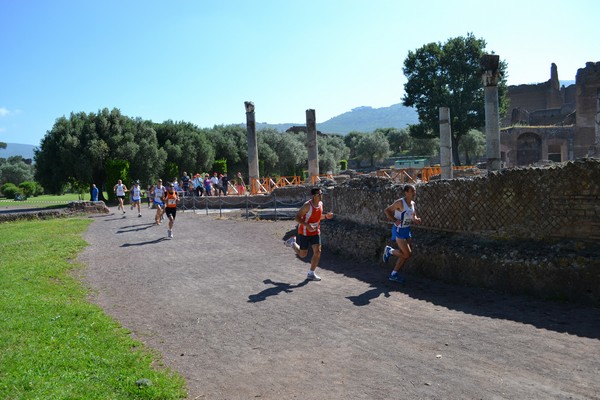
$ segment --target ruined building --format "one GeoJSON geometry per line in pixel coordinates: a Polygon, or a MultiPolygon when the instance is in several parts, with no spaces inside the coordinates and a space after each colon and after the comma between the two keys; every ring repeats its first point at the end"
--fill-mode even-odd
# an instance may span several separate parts
{"type": "Polygon", "coordinates": [[[560,87],[557,68],[554,62],[551,66],[551,75],[549,80],[544,83],[513,86],[507,87],[510,100],[509,112],[501,122],[501,157],[506,167],[532,164],[542,160],[550,160],[558,162],[584,157],[598,151],[600,140],[600,62],[588,62],[585,67],[578,70],[575,84],[560,87]]]}

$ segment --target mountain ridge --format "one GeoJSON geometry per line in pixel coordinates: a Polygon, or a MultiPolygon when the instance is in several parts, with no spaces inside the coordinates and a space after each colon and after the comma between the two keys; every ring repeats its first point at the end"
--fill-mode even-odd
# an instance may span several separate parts
{"type": "MultiPolygon", "coordinates": [[[[399,103],[387,107],[375,108],[368,106],[362,106],[356,107],[349,111],[334,117],[322,123],[317,123],[317,130],[324,133],[338,134],[345,135],[353,131],[366,132],[371,132],[378,128],[396,128],[401,129],[405,128],[410,124],[414,124],[418,123],[418,114],[414,108],[406,107],[399,103]]],[[[278,123],[274,124],[266,123],[257,123],[255,128],[259,129],[270,128],[280,131],[285,131],[293,126],[301,126],[306,124],[304,123],[278,123]]]]}
{"type": "Polygon", "coordinates": [[[34,155],[34,150],[37,146],[27,144],[11,143],[6,143],[7,147],[4,149],[0,149],[0,158],[4,158],[6,159],[10,157],[19,155],[26,159],[33,159],[34,155]]]}

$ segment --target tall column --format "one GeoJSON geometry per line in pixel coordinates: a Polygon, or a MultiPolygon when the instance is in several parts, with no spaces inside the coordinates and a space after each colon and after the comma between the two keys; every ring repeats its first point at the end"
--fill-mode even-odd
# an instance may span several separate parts
{"type": "Polygon", "coordinates": [[[310,178],[311,176],[311,181],[315,182],[319,175],[319,165],[318,152],[317,135],[316,124],[315,109],[307,109],[306,112],[307,138],[308,164],[308,169],[310,178]]]}
{"type": "Polygon", "coordinates": [[[451,135],[450,112],[449,107],[439,107],[439,114],[440,138],[440,157],[441,175],[442,179],[453,179],[452,156],[452,139],[451,135]]]}
{"type": "Polygon", "coordinates": [[[488,171],[501,170],[500,132],[499,113],[498,87],[498,83],[500,79],[499,62],[499,55],[483,55],[480,61],[483,72],[482,78],[485,92],[485,122],[486,144],[487,166],[488,171]]]}
{"type": "Polygon", "coordinates": [[[251,186],[251,193],[254,194],[258,192],[258,188],[255,181],[259,179],[259,167],[257,143],[256,132],[255,114],[254,111],[255,107],[253,102],[246,101],[244,102],[246,111],[247,129],[248,155],[248,162],[249,178],[251,186]]]}

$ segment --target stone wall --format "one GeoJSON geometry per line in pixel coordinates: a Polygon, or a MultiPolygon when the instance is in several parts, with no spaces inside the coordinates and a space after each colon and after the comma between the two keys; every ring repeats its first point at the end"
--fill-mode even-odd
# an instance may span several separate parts
{"type": "Polygon", "coordinates": [[[578,70],[576,77],[577,92],[576,99],[577,111],[576,122],[578,127],[585,128],[593,128],[595,124],[595,119],[597,111],[597,102],[598,90],[600,90],[600,62],[587,62],[586,67],[578,70]]]}
{"type": "Polygon", "coordinates": [[[27,210],[19,209],[12,212],[8,211],[0,214],[0,223],[27,220],[41,220],[85,214],[108,214],[110,211],[103,201],[94,202],[88,201],[77,201],[75,202],[70,202],[66,208],[56,209],[39,209],[27,210]]]}
{"type": "MultiPolygon", "coordinates": [[[[486,177],[438,181],[418,186],[416,202],[423,223],[415,231],[415,255],[407,265],[406,271],[420,274],[455,283],[489,287],[517,293],[528,293],[538,296],[600,304],[600,159],[583,159],[543,168],[531,167],[495,172],[486,177]]],[[[401,195],[401,186],[386,178],[367,177],[352,179],[325,192],[324,201],[326,210],[332,210],[337,218],[323,223],[323,243],[327,249],[350,258],[379,264],[384,245],[390,243],[390,225],[383,213],[384,208],[401,195]]]]}

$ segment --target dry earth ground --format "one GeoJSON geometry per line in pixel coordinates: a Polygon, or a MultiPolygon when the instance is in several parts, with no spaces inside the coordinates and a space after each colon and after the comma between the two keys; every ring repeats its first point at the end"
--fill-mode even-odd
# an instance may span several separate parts
{"type": "Polygon", "coordinates": [[[487,290],[453,286],[409,275],[406,285],[398,285],[385,279],[392,265],[363,264],[329,254],[325,245],[320,271],[322,282],[305,282],[308,263],[297,258],[282,242],[294,225],[289,221],[246,221],[233,212],[223,216],[178,212],[173,239],[167,240],[165,224],[155,227],[151,211],[144,209],[142,219],[133,213],[96,216],[84,238],[91,244],[79,258],[86,265],[85,278],[94,291],[94,300],[139,339],[162,354],[165,363],[186,378],[191,399],[600,399],[600,308],[547,302],[502,294],[487,290]]]}

